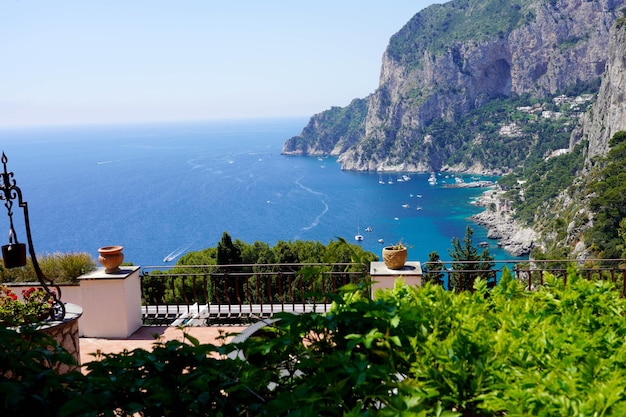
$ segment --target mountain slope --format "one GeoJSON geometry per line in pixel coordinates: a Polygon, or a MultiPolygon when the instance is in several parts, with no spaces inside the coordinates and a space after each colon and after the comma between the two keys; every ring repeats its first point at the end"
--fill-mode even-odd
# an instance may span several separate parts
{"type": "MultiPolygon", "coordinates": [[[[283,148],[284,154],[329,154],[338,156],[344,170],[373,170],[424,171],[439,170],[451,165],[451,159],[460,152],[468,152],[466,142],[478,142],[483,147],[489,147],[491,142],[498,142],[497,146],[508,146],[498,134],[450,138],[449,129],[434,129],[442,123],[458,124],[467,115],[495,100],[525,96],[530,100],[540,99],[564,89],[573,84],[591,82],[603,73],[606,65],[609,29],[616,18],[616,9],[624,0],[454,0],[442,5],[432,5],[414,16],[391,40],[383,58],[379,87],[369,97],[355,100],[345,108],[334,108],[314,116],[300,135],[287,140],[283,148]]],[[[529,136],[516,159],[506,161],[507,166],[494,166],[490,153],[473,155],[454,165],[455,170],[471,169],[475,171],[502,172],[523,161],[524,156],[537,141],[529,136]]]]}

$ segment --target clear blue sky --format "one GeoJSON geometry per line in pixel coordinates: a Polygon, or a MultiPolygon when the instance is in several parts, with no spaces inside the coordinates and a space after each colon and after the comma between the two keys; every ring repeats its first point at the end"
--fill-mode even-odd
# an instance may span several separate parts
{"type": "Polygon", "coordinates": [[[207,0],[0,0],[0,126],[147,121],[194,120],[296,116],[309,116],[335,105],[345,106],[354,98],[366,96],[377,88],[382,55],[390,38],[417,12],[429,5],[444,0],[321,0],[302,2],[295,0],[244,0],[231,2],[207,0]]]}

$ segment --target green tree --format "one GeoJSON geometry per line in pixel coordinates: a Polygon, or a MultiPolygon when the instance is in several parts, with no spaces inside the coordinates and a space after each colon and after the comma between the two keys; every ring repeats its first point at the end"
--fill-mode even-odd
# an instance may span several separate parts
{"type": "Polygon", "coordinates": [[[428,254],[429,257],[427,265],[427,269],[423,276],[423,283],[429,282],[436,285],[443,285],[444,283],[443,279],[445,275],[441,272],[445,266],[443,262],[441,262],[439,254],[435,251],[428,254]]]}
{"type": "Polygon", "coordinates": [[[495,274],[491,276],[484,275],[492,275],[484,271],[490,271],[495,265],[493,262],[494,257],[489,254],[488,248],[485,248],[480,254],[477,247],[473,246],[473,230],[467,225],[465,235],[462,241],[456,237],[452,237],[452,249],[448,252],[453,260],[452,269],[458,272],[452,273],[447,287],[451,290],[453,289],[457,291],[472,290],[474,285],[475,278],[481,277],[488,282],[488,286],[495,286],[495,274]]]}
{"type": "Polygon", "coordinates": [[[242,263],[241,250],[235,245],[234,245],[230,236],[227,232],[223,232],[222,238],[221,239],[217,246],[217,261],[218,265],[223,265],[238,264],[242,263]]]}
{"type": "Polygon", "coordinates": [[[618,233],[620,237],[622,240],[621,247],[622,251],[621,258],[626,258],[626,218],[624,218],[620,221],[618,233]]]}

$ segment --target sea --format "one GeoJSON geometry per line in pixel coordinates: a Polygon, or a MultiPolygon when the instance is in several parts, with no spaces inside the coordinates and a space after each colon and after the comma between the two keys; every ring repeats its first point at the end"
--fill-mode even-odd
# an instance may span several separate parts
{"type": "MultiPolygon", "coordinates": [[[[490,252],[498,260],[516,259],[498,247],[496,241],[487,238],[487,230],[469,218],[482,209],[471,203],[486,189],[454,187],[460,182],[498,179],[450,173],[434,173],[435,184],[430,173],[384,173],[343,171],[334,157],[289,156],[281,155],[282,146],[286,139],[300,133],[308,120],[304,118],[196,122],[9,128],[0,128],[0,150],[6,154],[7,167],[27,204],[34,249],[38,256],[55,253],[87,252],[97,259],[99,246],[123,245],[126,262],[142,266],[172,265],[184,253],[216,246],[224,232],[247,243],[262,241],[272,245],[279,241],[312,240],[325,244],[340,237],[380,256],[383,245],[401,241],[408,246],[409,260],[425,262],[432,251],[438,252],[442,260],[448,260],[452,237],[462,239],[468,225],[474,230],[474,243],[488,242],[490,252]],[[354,240],[360,234],[364,240],[354,240]]],[[[19,241],[26,241],[23,212],[16,202],[12,205],[13,219],[19,241]]],[[[9,224],[6,205],[0,208],[0,243],[9,239],[9,224]]]]}

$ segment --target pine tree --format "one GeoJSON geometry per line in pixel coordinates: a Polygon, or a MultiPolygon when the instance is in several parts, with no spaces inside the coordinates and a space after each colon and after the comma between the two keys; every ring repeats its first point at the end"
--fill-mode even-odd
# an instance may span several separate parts
{"type": "Polygon", "coordinates": [[[489,254],[488,248],[485,248],[481,254],[472,242],[473,234],[473,230],[467,225],[465,236],[462,241],[456,237],[452,238],[452,249],[448,252],[453,260],[452,269],[459,272],[452,273],[448,285],[449,290],[453,289],[457,291],[472,290],[475,279],[479,277],[488,280],[490,286],[495,286],[496,283],[495,274],[483,271],[491,271],[495,265],[493,262],[494,257],[489,254]]]}
{"type": "Polygon", "coordinates": [[[242,263],[242,258],[240,249],[234,245],[230,236],[227,232],[223,232],[222,238],[221,239],[217,246],[217,265],[225,265],[238,264],[242,263]]]}
{"type": "Polygon", "coordinates": [[[423,284],[429,282],[436,285],[444,285],[444,275],[441,271],[443,270],[445,265],[441,262],[439,254],[435,251],[429,253],[429,257],[427,271],[423,275],[423,284]]]}

